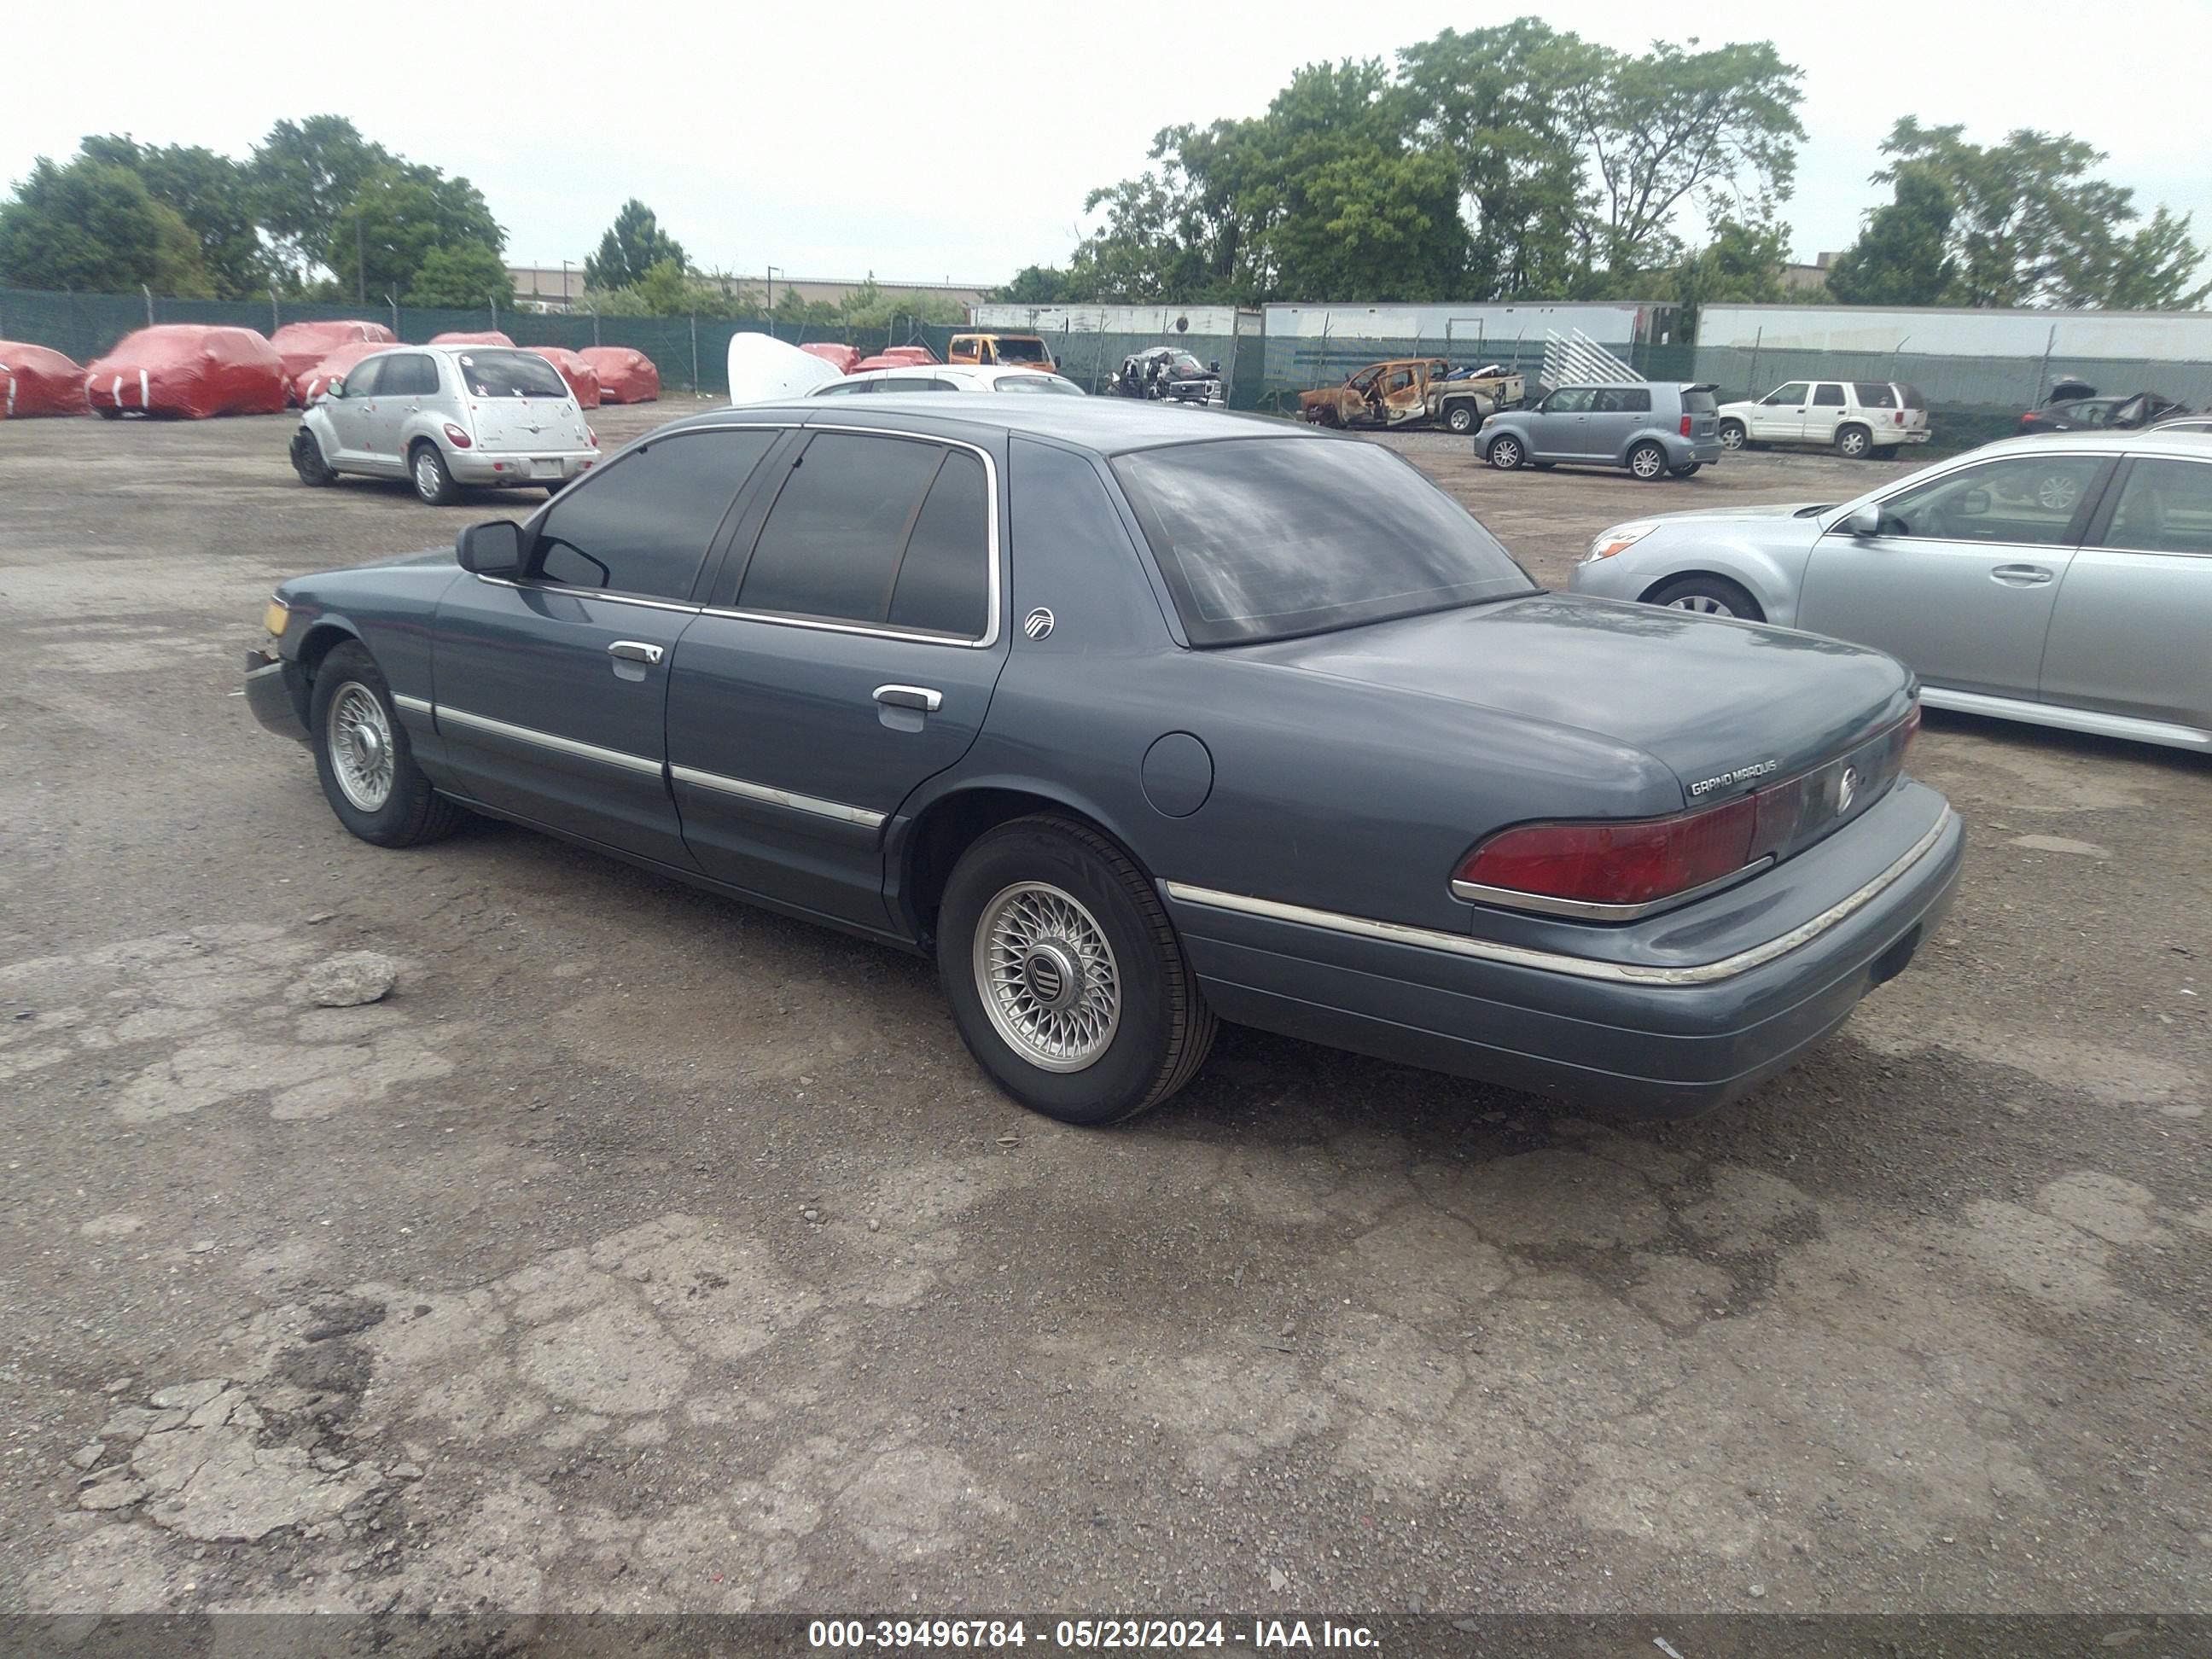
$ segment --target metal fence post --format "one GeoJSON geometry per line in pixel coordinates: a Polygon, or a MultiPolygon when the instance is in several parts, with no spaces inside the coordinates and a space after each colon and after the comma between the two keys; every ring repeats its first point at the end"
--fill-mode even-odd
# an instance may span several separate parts
{"type": "Polygon", "coordinates": [[[1746,394],[1749,398],[1759,396],[1758,370],[1760,349],[1763,340],[1763,325],[1756,331],[1748,377],[1748,385],[1746,394]]]}
{"type": "Polygon", "coordinates": [[[696,312],[690,318],[691,366],[691,390],[696,397],[701,391],[700,381],[696,312]]]}
{"type": "Polygon", "coordinates": [[[153,298],[150,293],[150,289],[145,284],[142,283],[141,288],[144,301],[147,326],[154,326],[155,316],[153,298]]]}
{"type": "Polygon", "coordinates": [[[272,285],[269,291],[271,310],[271,336],[281,327],[276,292],[272,285]]]}

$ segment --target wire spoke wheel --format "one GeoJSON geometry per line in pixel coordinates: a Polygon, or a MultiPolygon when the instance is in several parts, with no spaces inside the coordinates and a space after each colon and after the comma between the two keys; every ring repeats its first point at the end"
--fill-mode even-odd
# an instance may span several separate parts
{"type": "Polygon", "coordinates": [[[1064,1073],[1082,1071],[1097,1062],[1111,1046],[1121,1023],[1123,994],[1120,970],[1104,931],[1090,909],[1062,890],[1040,882],[1023,882],[1004,888],[984,906],[974,932],[973,971],[984,1012],[999,1036],[1023,1059],[1043,1070],[1064,1073]]]}
{"type": "Polygon", "coordinates": [[[378,812],[391,797],[394,779],[393,732],[382,702],[369,688],[357,682],[349,682],[338,690],[329,706],[325,733],[332,771],[341,791],[352,805],[364,812],[378,812]]]}

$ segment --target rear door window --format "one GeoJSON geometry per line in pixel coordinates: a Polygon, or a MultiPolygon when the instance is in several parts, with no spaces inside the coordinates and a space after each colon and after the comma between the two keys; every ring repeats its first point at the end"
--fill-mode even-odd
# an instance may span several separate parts
{"type": "Polygon", "coordinates": [[[1844,388],[1839,383],[1820,383],[1814,387],[1812,402],[1814,406],[1829,407],[1841,407],[1844,403],[1844,388]]]}
{"type": "Polygon", "coordinates": [[[2132,550],[2212,556],[2212,463],[2163,459],[2136,459],[2124,484],[2108,529],[2100,540],[2106,547],[2132,550]]]}
{"type": "Polygon", "coordinates": [[[815,436],[785,483],[760,532],[738,592],[738,609],[975,637],[984,631],[988,511],[983,467],[972,453],[919,440],[824,432],[815,436]]]}
{"type": "Polygon", "coordinates": [[[776,428],[678,434],[653,441],[561,494],[539,525],[533,552],[533,576],[546,584],[676,601],[689,599],[702,563],[735,496],[781,434],[776,428]]]}

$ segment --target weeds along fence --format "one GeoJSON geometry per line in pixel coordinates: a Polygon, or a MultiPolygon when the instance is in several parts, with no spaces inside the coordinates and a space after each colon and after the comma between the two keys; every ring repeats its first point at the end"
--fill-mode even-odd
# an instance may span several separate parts
{"type": "Polygon", "coordinates": [[[712,397],[727,396],[726,358],[728,341],[737,331],[766,331],[793,343],[834,340],[872,354],[896,343],[926,343],[942,357],[953,330],[900,317],[887,325],[860,329],[746,319],[597,315],[582,312],[558,314],[485,307],[470,309],[408,307],[388,301],[368,306],[284,301],[220,301],[0,288],[0,337],[47,346],[83,364],[106,352],[127,333],[151,324],[190,323],[251,327],[268,335],[284,324],[300,321],[353,319],[383,322],[404,342],[422,344],[438,333],[497,329],[523,345],[575,349],[597,345],[630,347],[653,359],[665,388],[712,397]]]}

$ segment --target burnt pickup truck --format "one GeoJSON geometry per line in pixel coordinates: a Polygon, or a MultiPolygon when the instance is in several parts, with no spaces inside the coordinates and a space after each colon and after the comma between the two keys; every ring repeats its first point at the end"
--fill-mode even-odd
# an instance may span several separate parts
{"type": "Polygon", "coordinates": [[[1525,394],[1524,378],[1493,367],[1455,376],[1448,360],[1432,358],[1385,361],[1358,369],[1343,385],[1299,393],[1301,417],[1308,422],[1338,428],[1401,428],[1439,424],[1454,433],[1473,433],[1492,412],[1522,403],[1525,394]]]}

